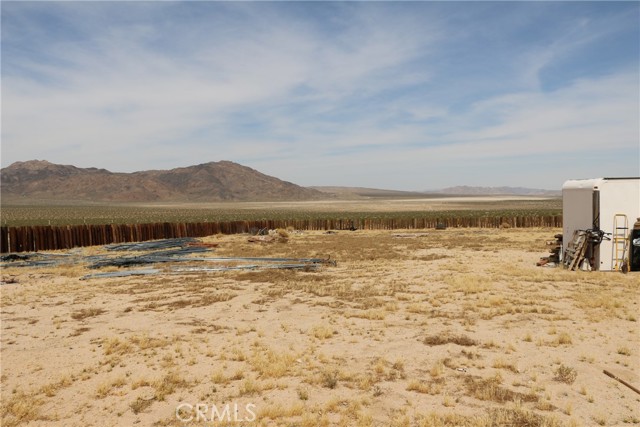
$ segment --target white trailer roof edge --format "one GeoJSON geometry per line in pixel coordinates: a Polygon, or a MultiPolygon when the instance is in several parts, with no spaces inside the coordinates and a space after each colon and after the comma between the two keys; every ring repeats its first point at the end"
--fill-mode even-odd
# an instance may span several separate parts
{"type": "Polygon", "coordinates": [[[600,185],[604,180],[604,178],[597,178],[595,179],[569,180],[565,181],[562,187],[562,190],[579,189],[587,189],[591,190],[600,185]]]}
{"type": "Polygon", "coordinates": [[[602,178],[586,179],[573,179],[565,181],[562,187],[562,190],[579,189],[594,189],[598,188],[604,183],[608,181],[631,180],[640,180],[640,177],[617,177],[613,178],[607,177],[602,178]]]}

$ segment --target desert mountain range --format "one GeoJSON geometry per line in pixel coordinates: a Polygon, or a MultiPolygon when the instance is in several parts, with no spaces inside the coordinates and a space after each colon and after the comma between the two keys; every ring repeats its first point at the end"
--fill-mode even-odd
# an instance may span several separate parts
{"type": "Polygon", "coordinates": [[[80,201],[103,202],[192,202],[298,200],[326,199],[328,195],[316,190],[299,186],[261,173],[253,169],[228,161],[211,162],[198,165],[168,170],[153,170],[128,173],[115,173],[104,169],[90,168],[80,168],[69,165],[61,165],[42,160],[33,160],[24,162],[16,162],[1,170],[1,191],[3,203],[20,200],[80,201]]]}
{"type": "Polygon", "coordinates": [[[440,197],[444,195],[504,195],[559,196],[561,192],[523,188],[503,187],[452,187],[435,191],[415,192],[352,187],[304,187],[269,176],[248,167],[229,161],[210,162],[197,165],[166,170],[153,170],[128,173],[119,173],[97,168],[80,168],[75,166],[55,164],[44,160],[32,160],[23,162],[16,162],[1,170],[1,189],[2,203],[88,202],[151,203],[245,201],[290,201],[336,199],[409,198],[440,197]]]}

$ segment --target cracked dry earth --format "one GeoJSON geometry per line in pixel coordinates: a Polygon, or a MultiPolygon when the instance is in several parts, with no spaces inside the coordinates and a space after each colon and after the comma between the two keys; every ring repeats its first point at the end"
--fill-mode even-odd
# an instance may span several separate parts
{"type": "MultiPolygon", "coordinates": [[[[280,270],[173,273],[164,264],[159,275],[79,281],[89,271],[84,263],[40,268],[4,267],[1,304],[2,426],[213,426],[547,426],[638,425],[640,421],[640,395],[602,372],[606,369],[633,385],[640,386],[639,274],[576,272],[534,266],[547,251],[545,244],[559,229],[453,229],[445,230],[322,232],[291,233],[288,243],[249,243],[246,236],[212,236],[202,240],[219,244],[215,256],[270,257],[330,257],[338,263],[315,271],[280,270]]],[[[83,254],[102,253],[98,247],[80,249],[83,254]]]]}

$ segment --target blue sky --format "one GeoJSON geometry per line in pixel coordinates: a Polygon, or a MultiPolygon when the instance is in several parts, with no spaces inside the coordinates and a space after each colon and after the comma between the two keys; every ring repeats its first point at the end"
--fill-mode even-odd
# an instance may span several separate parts
{"type": "Polygon", "coordinates": [[[640,175],[640,2],[22,2],[2,1],[2,166],[32,158],[121,172],[178,167],[227,159],[301,185],[338,185],[413,190],[436,189],[454,185],[513,186],[558,189],[566,179],[640,175]]]}

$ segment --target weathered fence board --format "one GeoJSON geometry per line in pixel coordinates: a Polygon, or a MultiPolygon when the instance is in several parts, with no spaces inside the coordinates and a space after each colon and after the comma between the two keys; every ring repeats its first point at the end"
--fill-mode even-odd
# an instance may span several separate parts
{"type": "Polygon", "coordinates": [[[543,216],[483,217],[464,217],[430,218],[420,217],[406,218],[322,219],[270,220],[188,223],[116,224],[64,226],[34,226],[0,227],[0,249],[2,253],[63,249],[75,247],[182,237],[201,237],[218,234],[232,234],[245,233],[252,229],[271,229],[292,227],[299,230],[329,230],[355,228],[369,230],[420,229],[434,228],[438,223],[450,228],[497,228],[507,226],[516,228],[533,227],[562,227],[562,215],[557,215],[543,216]]]}

